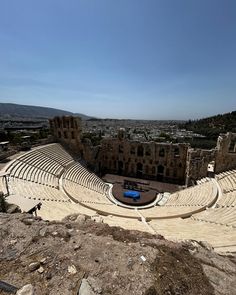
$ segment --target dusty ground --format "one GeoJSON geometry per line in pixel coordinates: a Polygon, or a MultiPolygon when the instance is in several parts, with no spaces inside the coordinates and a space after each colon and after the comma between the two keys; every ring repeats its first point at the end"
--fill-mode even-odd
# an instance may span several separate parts
{"type": "Polygon", "coordinates": [[[18,287],[30,283],[36,288],[36,295],[61,295],[78,294],[82,278],[86,278],[93,291],[93,294],[152,295],[172,294],[179,295],[185,294],[187,295],[236,294],[236,257],[231,254],[227,256],[221,256],[217,254],[207,245],[191,241],[180,244],[167,241],[160,236],[154,236],[150,234],[136,231],[129,231],[116,227],[110,227],[106,224],[96,222],[85,216],[71,216],[62,222],[47,222],[25,214],[15,214],[11,215],[0,213],[0,279],[18,287]]]}

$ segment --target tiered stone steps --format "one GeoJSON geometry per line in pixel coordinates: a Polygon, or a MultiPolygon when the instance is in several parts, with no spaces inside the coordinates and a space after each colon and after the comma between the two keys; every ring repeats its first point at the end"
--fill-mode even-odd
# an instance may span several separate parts
{"type": "MultiPolygon", "coordinates": [[[[215,180],[204,179],[197,185],[166,196],[163,200],[162,205],[144,209],[130,209],[119,206],[109,198],[110,187],[94,174],[88,171],[83,165],[76,161],[58,144],[52,144],[37,148],[20,156],[12,161],[4,170],[11,174],[8,181],[11,195],[40,201],[43,205],[39,213],[44,219],[59,220],[71,214],[85,214],[90,216],[101,215],[104,221],[110,225],[162,234],[167,238],[174,239],[187,239],[206,240],[218,249],[224,251],[236,248],[236,170],[222,173],[217,176],[218,187],[215,180]]],[[[4,188],[4,184],[0,178],[0,190],[4,188]]]]}

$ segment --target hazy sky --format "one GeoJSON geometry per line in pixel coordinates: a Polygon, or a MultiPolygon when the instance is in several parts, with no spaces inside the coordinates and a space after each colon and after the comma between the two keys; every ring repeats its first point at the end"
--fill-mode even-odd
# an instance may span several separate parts
{"type": "Polygon", "coordinates": [[[190,119],[236,110],[236,0],[230,0],[27,0],[0,0],[0,102],[9,102],[54,107],[101,117],[153,119],[190,119]]]}

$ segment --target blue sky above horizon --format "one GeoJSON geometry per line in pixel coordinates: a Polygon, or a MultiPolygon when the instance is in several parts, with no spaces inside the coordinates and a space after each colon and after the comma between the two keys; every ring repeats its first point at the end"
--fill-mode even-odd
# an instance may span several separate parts
{"type": "Polygon", "coordinates": [[[42,0],[38,1],[26,0],[0,0],[0,102],[6,102],[53,107],[100,117],[140,119],[193,119],[236,110],[236,0],[230,0],[113,0],[42,0]]]}

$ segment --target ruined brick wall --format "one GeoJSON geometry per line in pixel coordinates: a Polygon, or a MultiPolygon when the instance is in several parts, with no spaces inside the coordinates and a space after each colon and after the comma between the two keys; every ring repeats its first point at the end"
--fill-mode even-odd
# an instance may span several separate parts
{"type": "Polygon", "coordinates": [[[214,172],[219,173],[227,170],[236,168],[236,134],[230,133],[225,134],[221,134],[218,138],[216,148],[210,150],[196,149],[189,149],[188,151],[186,167],[186,184],[189,185],[195,181],[204,177],[208,176],[208,165],[211,161],[215,163],[214,172]]]}
{"type": "Polygon", "coordinates": [[[64,145],[75,153],[80,153],[81,151],[81,144],[80,140],[81,132],[81,121],[80,117],[66,116],[62,116],[64,117],[55,117],[49,121],[50,125],[50,128],[53,135],[56,140],[64,145]]]}
{"type": "Polygon", "coordinates": [[[216,148],[217,150],[215,172],[218,173],[228,170],[236,168],[236,134],[234,133],[228,133],[226,134],[221,134],[218,139],[216,148]]]}
{"type": "Polygon", "coordinates": [[[81,154],[82,158],[85,162],[87,166],[90,170],[96,172],[94,173],[100,174],[101,170],[100,153],[101,153],[100,146],[94,146],[92,145],[90,140],[88,139],[87,139],[82,142],[82,150],[81,154]]]}
{"type": "Polygon", "coordinates": [[[208,176],[208,164],[216,160],[216,149],[209,150],[197,149],[190,148],[188,151],[187,157],[186,170],[186,185],[190,185],[194,183],[197,180],[208,176]]]}
{"type": "Polygon", "coordinates": [[[185,181],[186,161],[188,146],[188,144],[157,143],[155,142],[141,142],[128,140],[123,137],[119,137],[115,139],[110,138],[102,140],[100,158],[101,166],[105,172],[150,179],[159,180],[183,184],[185,181]]]}
{"type": "Polygon", "coordinates": [[[197,149],[193,149],[187,144],[160,143],[152,142],[141,142],[128,140],[124,129],[119,130],[117,138],[106,138],[102,140],[101,145],[94,147],[89,140],[81,143],[81,120],[79,117],[66,116],[62,117],[56,117],[50,121],[50,126],[55,139],[60,142],[76,154],[80,155],[92,170],[98,173],[111,173],[142,178],[171,182],[182,184],[191,185],[197,180],[202,178],[208,176],[208,165],[213,163],[215,173],[219,173],[227,170],[236,168],[236,134],[230,133],[220,135],[217,142],[216,148],[209,150],[197,149]]]}

